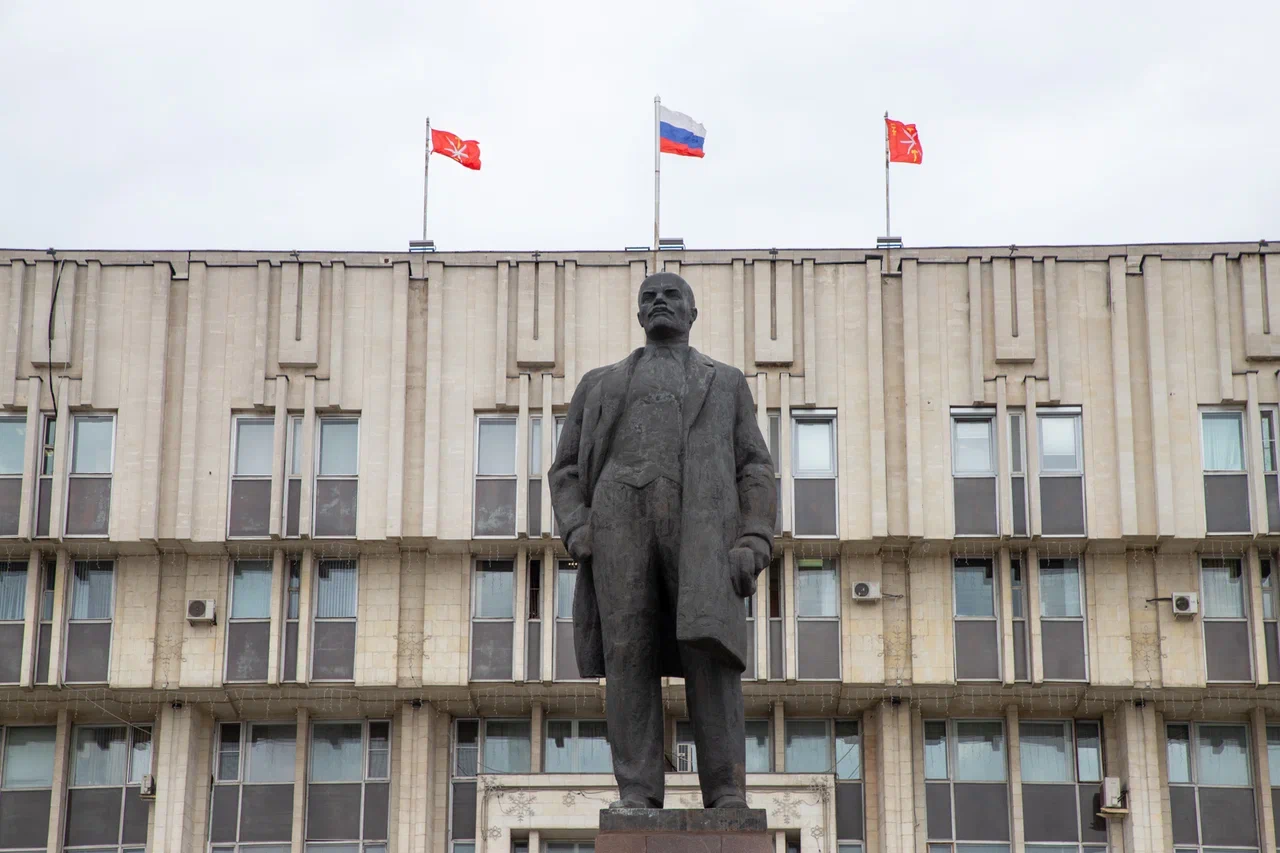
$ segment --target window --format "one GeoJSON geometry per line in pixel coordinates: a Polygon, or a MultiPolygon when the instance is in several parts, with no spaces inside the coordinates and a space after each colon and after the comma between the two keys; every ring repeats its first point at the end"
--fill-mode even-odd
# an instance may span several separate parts
{"type": "Polygon", "coordinates": [[[1014,681],[1029,681],[1029,633],[1027,629],[1026,608],[1027,593],[1024,580],[1022,558],[1012,558],[1011,563],[1011,598],[1012,626],[1014,653],[1014,681]]]}
{"type": "Polygon", "coordinates": [[[1009,425],[1009,440],[1012,504],[1011,508],[1013,536],[1028,536],[1027,521],[1027,495],[1025,445],[1025,416],[1023,411],[1010,411],[1008,415],[1009,425]]]}
{"type": "Polygon", "coordinates": [[[514,563],[510,560],[475,560],[473,574],[471,636],[471,680],[490,680],[507,681],[513,678],[514,582],[514,563]]]}
{"type": "Polygon", "coordinates": [[[272,584],[272,563],[268,560],[237,560],[233,561],[228,624],[226,634],[225,677],[226,681],[253,682],[265,682],[267,677],[270,631],[270,604],[272,584]]]}
{"type": "Polygon", "coordinates": [[[1241,560],[1237,558],[1201,558],[1202,627],[1204,636],[1207,680],[1211,682],[1249,682],[1253,680],[1251,641],[1245,594],[1246,581],[1241,560]]]}
{"type": "Polygon", "coordinates": [[[837,535],[837,459],[834,416],[816,413],[793,416],[793,527],[796,536],[833,537],[837,535]]]}
{"type": "Polygon", "coordinates": [[[516,456],[516,431],[517,419],[513,417],[482,416],[477,419],[474,512],[474,536],[515,537],[515,513],[517,481],[515,464],[516,456]]]}
{"type": "Polygon", "coordinates": [[[319,426],[318,460],[314,488],[314,536],[319,537],[354,537],[356,532],[359,464],[359,419],[351,417],[326,417],[318,420],[319,426]]]}
{"type": "Polygon", "coordinates": [[[356,622],[358,595],[358,568],[356,560],[340,560],[322,559],[318,563],[312,643],[313,647],[311,678],[316,681],[352,681],[354,677],[356,622]]]}
{"type": "Polygon", "coordinates": [[[45,415],[42,420],[41,443],[37,487],[36,536],[42,538],[49,536],[50,516],[52,497],[52,480],[54,469],[56,429],[56,418],[51,415],[45,415]]]}
{"type": "Polygon", "coordinates": [[[511,720],[489,719],[483,721],[483,734],[480,752],[481,763],[478,769],[479,774],[522,774],[531,772],[531,745],[530,720],[511,720]]]}
{"type": "Polygon", "coordinates": [[[480,720],[458,719],[454,723],[453,753],[450,765],[450,815],[448,835],[453,853],[473,853],[476,828],[477,788],[476,777],[479,771],[480,720]]]}
{"type": "Polygon", "coordinates": [[[956,535],[995,536],[999,531],[995,426],[992,412],[980,410],[957,410],[952,414],[952,466],[956,535]]]}
{"type": "Polygon", "coordinates": [[[112,623],[114,608],[114,564],[110,561],[97,561],[77,560],[74,564],[71,594],[71,606],[66,633],[64,669],[66,683],[107,683],[112,637],[112,623]]]}
{"type": "Polygon", "coordinates": [[[839,617],[840,583],[837,560],[829,559],[796,559],[797,670],[799,679],[840,679],[840,649],[841,643],[839,617]]]}
{"type": "Polygon", "coordinates": [[[0,416],[0,536],[15,536],[19,534],[19,514],[22,497],[22,478],[25,460],[26,420],[24,416],[0,416]]]}
{"type": "Polygon", "coordinates": [[[35,683],[45,684],[50,682],[50,661],[53,626],[53,617],[56,583],[56,559],[44,559],[41,568],[41,589],[39,603],[40,607],[35,668],[35,683]]]}
{"type": "Polygon", "coordinates": [[[1260,559],[1262,610],[1265,645],[1267,658],[1269,679],[1280,678],[1280,631],[1278,631],[1277,586],[1273,573],[1273,557],[1263,555],[1260,559]]]}
{"type": "MultiPolygon", "coordinates": [[[[770,732],[770,721],[766,720],[745,720],[746,756],[745,768],[747,773],[769,773],[772,768],[772,752],[770,732]]],[[[677,721],[675,739],[675,756],[674,765],[677,772],[690,773],[698,773],[697,753],[693,726],[690,721],[677,721]]]]}
{"type": "Polygon", "coordinates": [[[1241,724],[1200,723],[1168,723],[1166,727],[1166,749],[1173,842],[1179,853],[1211,852],[1215,847],[1258,847],[1257,821],[1249,755],[1248,725],[1241,724]]]}
{"type": "Polygon", "coordinates": [[[0,562],[0,683],[15,684],[20,682],[22,650],[25,633],[25,604],[28,575],[28,565],[26,561],[0,562]]]}
{"type": "Polygon", "coordinates": [[[145,845],[150,807],[140,796],[140,787],[144,776],[151,773],[152,747],[151,726],[128,725],[78,726],[72,730],[70,781],[67,794],[64,845],[68,848],[82,846],[105,847],[113,853],[122,845],[145,845]]]}
{"type": "Polygon", "coordinates": [[[526,657],[525,678],[526,682],[536,682],[541,680],[542,612],[542,560],[530,558],[527,562],[527,596],[526,657]]]}
{"type": "Polygon", "coordinates": [[[998,626],[994,572],[992,558],[956,558],[954,562],[954,631],[956,680],[1001,680],[1000,636],[998,626]]]}
{"type": "Polygon", "coordinates": [[[48,826],[51,803],[56,735],[56,726],[7,726],[0,733],[4,743],[0,763],[0,845],[4,849],[27,848],[44,850],[48,839],[48,826]]]}
{"type": "Polygon", "coordinates": [[[361,722],[314,722],[311,728],[311,736],[305,836],[308,850],[324,850],[324,846],[313,846],[311,842],[341,841],[348,842],[387,841],[390,780],[390,721],[372,720],[361,722]]]}
{"type": "Polygon", "coordinates": [[[573,628],[573,608],[578,572],[577,561],[567,560],[559,560],[557,564],[557,573],[555,595],[556,606],[555,619],[554,650],[555,680],[579,680],[573,628]]]}
{"type": "Polygon", "coordinates": [[[281,652],[281,682],[297,682],[297,660],[298,626],[301,598],[301,561],[297,558],[289,558],[287,586],[285,593],[284,634],[281,652]]]}
{"type": "Polygon", "coordinates": [[[758,589],[755,593],[744,600],[746,635],[745,667],[742,676],[744,680],[755,680],[757,676],[757,661],[756,608],[760,593],[758,589]]]}
{"type": "Polygon", "coordinates": [[[549,720],[546,724],[546,735],[544,753],[544,771],[550,773],[613,773],[613,764],[608,740],[605,720],[549,720]]]}
{"type": "Polygon", "coordinates": [[[1244,413],[1240,411],[1222,410],[1203,410],[1201,416],[1202,463],[1204,474],[1206,529],[1207,533],[1249,533],[1251,528],[1247,466],[1244,439],[1244,413]]]}
{"type": "Polygon", "coordinates": [[[1268,529],[1274,532],[1280,531],[1280,484],[1277,479],[1276,409],[1263,409],[1261,412],[1262,466],[1267,503],[1268,529]]]}
{"type": "Polygon", "coordinates": [[[1052,843],[1053,851],[1090,853],[1097,849],[1089,844],[1107,844],[1107,828],[1105,819],[1097,817],[1099,788],[1102,778],[1101,726],[1097,721],[1052,721],[1024,720],[1019,723],[1019,746],[1022,786],[1025,841],[1029,843],[1052,843]]]}
{"type": "Polygon", "coordinates": [[[783,585],[782,578],[784,570],[782,559],[774,559],[767,570],[768,596],[767,628],[768,656],[769,669],[767,677],[771,680],[785,680],[784,660],[783,585]]]}
{"type": "Polygon", "coordinates": [[[1087,652],[1083,581],[1079,558],[1041,558],[1039,565],[1039,589],[1044,679],[1052,681],[1087,681],[1087,652]]]}
{"type": "Polygon", "coordinates": [[[1077,536],[1085,534],[1082,437],[1081,416],[1077,409],[1038,409],[1037,419],[1040,450],[1040,493],[1042,533],[1047,536],[1077,536]]]}
{"type": "Polygon", "coordinates": [[[75,415],[72,422],[72,441],[71,466],[67,486],[65,532],[67,536],[106,536],[108,532],[114,453],[114,415],[75,415]]]}
{"type": "MultiPolygon", "coordinates": [[[[529,421],[528,481],[527,514],[527,529],[530,537],[539,537],[543,535],[542,525],[543,475],[542,432],[542,416],[530,416],[529,421]]],[[[552,458],[554,458],[564,420],[564,416],[556,416],[552,447],[552,458]]],[[[555,532],[554,522],[552,531],[555,532]]]]}
{"type": "Polygon", "coordinates": [[[780,458],[780,425],[781,417],[779,411],[773,411],[768,414],[768,423],[769,429],[768,438],[770,452],[775,473],[776,487],[776,506],[775,535],[782,535],[783,484],[782,479],[782,468],[780,458]]]}
{"type": "MultiPolygon", "coordinates": [[[[1008,853],[1010,837],[1009,805],[1004,724],[1002,720],[926,720],[924,724],[924,757],[927,827],[927,836],[930,840],[959,842],[957,852],[966,850],[965,842],[986,842],[968,847],[972,851],[1008,853]]],[[[949,850],[949,845],[931,846],[930,853],[936,849],[949,850]]]]}
{"type": "Polygon", "coordinates": [[[785,751],[786,773],[799,773],[836,774],[836,809],[837,835],[842,843],[846,841],[860,842],[863,838],[862,758],[859,722],[852,720],[823,720],[789,719],[785,722],[785,751]]]}
{"type": "Polygon", "coordinates": [[[1276,806],[1280,806],[1280,726],[1267,726],[1266,730],[1269,773],[1268,783],[1271,789],[1270,796],[1273,814],[1280,813],[1276,806]]]}
{"type": "Polygon", "coordinates": [[[300,535],[300,514],[302,486],[304,443],[303,431],[304,417],[292,414],[289,418],[288,437],[288,475],[286,479],[285,511],[285,536],[296,537],[300,535]]]}
{"type": "Polygon", "coordinates": [[[270,418],[235,416],[233,422],[232,471],[228,512],[228,537],[266,537],[269,532],[271,485],[274,436],[274,421],[270,418]]]}
{"type": "MultiPolygon", "coordinates": [[[[291,840],[297,731],[297,723],[246,723],[230,722],[218,725],[215,730],[216,748],[215,774],[210,815],[210,840],[212,844],[256,842],[286,844],[291,840]]],[[[263,848],[241,848],[261,853],[263,848]]]]}

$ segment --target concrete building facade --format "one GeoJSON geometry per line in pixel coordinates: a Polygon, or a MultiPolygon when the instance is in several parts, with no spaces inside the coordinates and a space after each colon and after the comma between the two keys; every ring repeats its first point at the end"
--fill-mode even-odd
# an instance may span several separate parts
{"type": "MultiPolygon", "coordinates": [[[[778,467],[777,557],[747,607],[753,652],[746,679],[749,801],[767,810],[779,853],[1275,851],[1280,764],[1280,651],[1274,567],[1280,528],[1276,435],[1280,390],[1280,249],[1254,243],[931,249],[530,253],[0,252],[0,851],[207,851],[259,853],[586,853],[601,809],[613,796],[600,681],[578,679],[571,648],[574,568],[555,533],[545,477],[577,378],[643,343],[634,308],[639,282],[657,265],[687,277],[699,301],[692,345],[746,373],[778,467]]],[[[667,683],[668,807],[697,806],[696,755],[685,723],[682,683],[667,683]]]]}

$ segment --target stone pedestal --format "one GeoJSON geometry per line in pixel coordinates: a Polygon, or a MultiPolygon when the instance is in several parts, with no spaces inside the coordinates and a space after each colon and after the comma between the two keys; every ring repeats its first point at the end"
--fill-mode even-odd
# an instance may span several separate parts
{"type": "Polygon", "coordinates": [[[773,853],[774,845],[772,837],[767,830],[767,813],[761,809],[606,809],[600,811],[599,830],[595,845],[596,853],[773,853]]]}

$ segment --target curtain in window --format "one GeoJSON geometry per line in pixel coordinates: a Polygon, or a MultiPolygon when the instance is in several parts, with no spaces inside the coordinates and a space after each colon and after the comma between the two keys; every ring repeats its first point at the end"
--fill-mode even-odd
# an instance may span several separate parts
{"type": "Polygon", "coordinates": [[[1075,618],[1081,616],[1081,602],[1079,568],[1076,559],[1047,559],[1041,561],[1039,582],[1041,602],[1041,615],[1050,618],[1075,618]]]}
{"type": "Polygon", "coordinates": [[[487,721],[485,732],[483,765],[480,769],[480,773],[520,773],[529,772],[531,763],[530,728],[528,721],[487,721]]]}
{"type": "Polygon", "coordinates": [[[1204,471],[1244,471],[1242,431],[1240,414],[1227,412],[1207,412],[1202,415],[1202,433],[1204,464],[1204,471]]]}
{"type": "Polygon", "coordinates": [[[512,564],[504,562],[477,563],[474,579],[475,588],[474,613],[475,618],[511,619],[514,613],[513,582],[514,576],[512,564]]]}
{"type": "Polygon", "coordinates": [[[1248,785],[1250,781],[1246,731],[1244,726],[1214,725],[1202,725],[1198,727],[1197,756],[1198,783],[1202,785],[1248,785]]]}
{"type": "Polygon", "coordinates": [[[578,743],[578,772],[589,773],[610,773],[613,768],[610,748],[607,741],[606,725],[604,721],[588,720],[579,722],[578,743]]]}
{"type": "Polygon", "coordinates": [[[358,442],[359,424],[354,421],[339,421],[326,419],[321,421],[321,448],[318,476],[354,476],[358,474],[358,442]]]}
{"type": "Polygon", "coordinates": [[[838,613],[838,587],[837,574],[834,567],[824,561],[817,567],[797,566],[797,615],[803,617],[836,617],[838,613]]]}
{"type": "Polygon", "coordinates": [[[1019,726],[1020,742],[1020,759],[1023,783],[1072,782],[1073,778],[1069,745],[1070,741],[1068,724],[1057,722],[1021,722],[1019,726]]]}
{"type": "Polygon", "coordinates": [[[1003,724],[999,722],[967,722],[956,722],[956,769],[954,777],[957,781],[1005,781],[1005,754],[1003,724]]]}
{"type": "Polygon", "coordinates": [[[994,596],[993,571],[990,566],[956,566],[954,571],[955,575],[955,612],[957,616],[980,617],[994,617],[994,596]]]}
{"type": "Polygon", "coordinates": [[[289,782],[294,781],[296,748],[296,726],[292,724],[252,725],[248,745],[249,758],[246,781],[256,783],[289,782]]]}
{"type": "Polygon", "coordinates": [[[835,721],[835,768],[837,780],[856,780],[861,778],[861,746],[857,721],[835,721]]]}
{"type": "Polygon", "coordinates": [[[17,418],[5,418],[0,420],[0,474],[7,475],[22,475],[24,466],[25,444],[25,420],[17,418]]]}
{"type": "Polygon", "coordinates": [[[786,772],[829,773],[832,769],[828,746],[828,735],[825,721],[787,721],[786,726],[786,741],[785,746],[786,772]]]}
{"type": "Polygon", "coordinates": [[[272,570],[270,562],[263,560],[241,560],[234,563],[232,606],[231,619],[266,619],[270,617],[270,603],[272,580],[272,570]]]}
{"type": "Polygon", "coordinates": [[[1166,745],[1167,767],[1168,776],[1171,783],[1187,783],[1191,782],[1190,767],[1190,740],[1189,727],[1185,725],[1171,725],[1166,728],[1166,745]]]}
{"type": "Polygon", "coordinates": [[[1274,726],[1267,726],[1267,745],[1270,785],[1274,787],[1280,787],[1280,727],[1274,726]]]}
{"type": "Polygon", "coordinates": [[[572,772],[572,722],[567,720],[554,720],[548,722],[544,753],[545,772],[552,773],[572,772]]]}
{"type": "Polygon", "coordinates": [[[1242,571],[1239,563],[1234,560],[1211,561],[1205,560],[1202,569],[1202,592],[1204,603],[1204,616],[1212,618],[1244,618],[1244,597],[1242,571]]]}
{"type": "Polygon", "coordinates": [[[560,619],[573,619],[573,602],[576,589],[577,569],[561,568],[558,573],[558,579],[556,597],[556,617],[560,619]]]}
{"type": "Polygon", "coordinates": [[[768,720],[748,720],[745,725],[746,731],[746,772],[757,773],[770,773],[771,757],[769,726],[768,720]]]}
{"type": "Polygon", "coordinates": [[[946,723],[941,721],[925,722],[924,766],[926,779],[944,779],[948,778],[947,768],[948,762],[946,732],[946,723]]]}
{"type": "Polygon", "coordinates": [[[274,424],[270,421],[241,419],[237,423],[237,433],[235,474],[242,476],[270,476],[274,439],[274,424]]]}
{"type": "Polygon", "coordinates": [[[311,781],[316,782],[339,782],[360,781],[363,777],[362,744],[362,725],[358,723],[316,723],[313,728],[311,754],[311,781]]]}
{"type": "Polygon", "coordinates": [[[140,784],[143,776],[151,772],[152,734],[150,728],[136,727],[132,732],[131,756],[129,766],[128,785],[140,784]]]}
{"type": "Polygon", "coordinates": [[[56,732],[56,727],[11,727],[7,729],[5,744],[3,786],[8,789],[19,788],[46,788],[52,785],[56,732]]]}
{"type": "Polygon", "coordinates": [[[389,778],[389,736],[390,722],[371,722],[369,726],[368,745],[368,777],[372,779],[389,778]]]}
{"type": "Polygon", "coordinates": [[[1075,726],[1077,759],[1078,765],[1078,782],[1098,781],[1102,780],[1102,770],[1100,736],[1099,725],[1094,723],[1077,722],[1075,726]]]}
{"type": "Polygon", "coordinates": [[[321,618],[352,618],[356,617],[357,601],[357,580],[358,574],[356,562],[351,560],[324,560],[319,563],[318,574],[318,596],[316,617],[321,618]]]}
{"type": "Polygon", "coordinates": [[[73,755],[72,786],[109,785],[123,785],[128,757],[127,726],[102,726],[97,727],[82,727],[75,729],[73,739],[73,755]]]}
{"type": "Polygon", "coordinates": [[[110,619],[112,615],[112,587],[113,565],[108,562],[86,561],[76,561],[74,569],[72,591],[72,606],[71,619],[110,619]]]}
{"type": "Polygon", "coordinates": [[[0,620],[23,620],[25,613],[25,602],[27,575],[27,564],[22,562],[12,562],[10,563],[0,563],[0,620]]]}

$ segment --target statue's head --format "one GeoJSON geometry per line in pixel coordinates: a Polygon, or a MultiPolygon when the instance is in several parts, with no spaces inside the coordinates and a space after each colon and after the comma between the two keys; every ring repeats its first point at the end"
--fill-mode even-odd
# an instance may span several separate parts
{"type": "Polygon", "coordinates": [[[698,314],[692,289],[682,277],[673,273],[663,272],[648,276],[642,283],[639,291],[637,319],[650,340],[670,340],[686,338],[698,314]]]}

